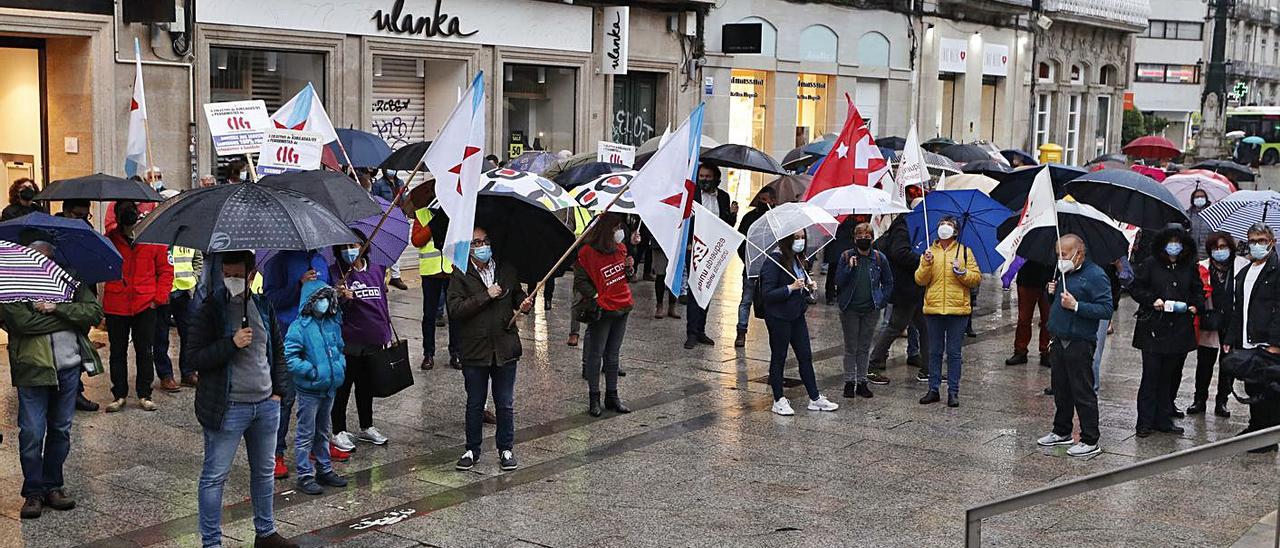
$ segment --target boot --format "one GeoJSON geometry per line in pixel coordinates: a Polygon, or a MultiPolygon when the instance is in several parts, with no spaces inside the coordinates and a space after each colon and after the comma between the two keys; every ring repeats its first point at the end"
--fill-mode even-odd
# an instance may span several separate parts
{"type": "Polygon", "coordinates": [[[655,310],[654,317],[656,319],[661,319],[665,317],[665,311],[664,307],[662,303],[658,303],[655,310]]]}
{"type": "Polygon", "coordinates": [[[682,316],[678,313],[677,308],[677,303],[674,299],[668,304],[667,316],[674,319],[681,319],[682,316]]]}
{"type": "Polygon", "coordinates": [[[1225,418],[1230,418],[1231,414],[1227,408],[1225,403],[1219,403],[1215,405],[1214,415],[1218,417],[1225,418]]]}
{"type": "Polygon", "coordinates": [[[589,395],[589,414],[594,417],[600,417],[603,412],[601,405],[601,396],[599,392],[591,392],[589,395]]]}
{"type": "Polygon", "coordinates": [[[618,413],[623,414],[629,413],[632,411],[622,403],[616,391],[608,391],[606,394],[604,405],[607,409],[612,410],[618,413]]]}
{"type": "Polygon", "coordinates": [[[736,337],[734,343],[734,348],[740,348],[745,347],[746,337],[746,332],[739,332],[736,337]]]}
{"type": "Polygon", "coordinates": [[[1206,403],[1202,401],[1196,401],[1190,406],[1186,408],[1186,415],[1200,415],[1204,413],[1206,409],[1206,403]]]}

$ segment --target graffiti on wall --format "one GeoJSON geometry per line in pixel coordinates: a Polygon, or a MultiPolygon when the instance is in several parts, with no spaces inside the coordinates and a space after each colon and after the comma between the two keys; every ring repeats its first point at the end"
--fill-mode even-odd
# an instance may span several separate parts
{"type": "Polygon", "coordinates": [[[419,117],[415,115],[411,116],[400,114],[409,108],[412,100],[408,98],[402,99],[381,99],[373,101],[372,110],[373,114],[372,131],[381,138],[393,149],[397,149],[414,141],[414,131],[418,129],[419,117]]]}
{"type": "Polygon", "coordinates": [[[620,109],[615,112],[612,134],[612,142],[638,146],[654,136],[654,128],[647,118],[652,118],[641,113],[633,114],[620,109]]]}

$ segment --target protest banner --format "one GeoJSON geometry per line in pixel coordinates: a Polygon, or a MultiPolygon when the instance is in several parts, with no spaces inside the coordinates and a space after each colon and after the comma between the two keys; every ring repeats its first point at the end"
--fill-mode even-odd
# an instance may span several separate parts
{"type": "Polygon", "coordinates": [[[319,169],[323,146],[321,134],[313,132],[278,129],[267,129],[260,150],[256,171],[259,177],[289,172],[319,169]]]}
{"type": "Polygon", "coordinates": [[[272,126],[264,101],[260,100],[249,100],[204,104],[204,110],[217,156],[222,156],[255,153],[261,149],[264,138],[264,132],[272,126]]]}

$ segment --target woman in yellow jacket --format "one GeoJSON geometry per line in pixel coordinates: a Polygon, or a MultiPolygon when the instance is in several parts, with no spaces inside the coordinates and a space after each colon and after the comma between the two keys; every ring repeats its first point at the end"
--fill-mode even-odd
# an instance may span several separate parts
{"type": "Polygon", "coordinates": [[[927,324],[929,354],[928,358],[929,390],[919,401],[922,405],[940,401],[940,392],[942,355],[945,349],[948,366],[948,407],[957,407],[962,363],[961,350],[969,315],[971,311],[970,290],[981,282],[981,273],[972,252],[956,240],[958,229],[956,218],[948,216],[940,221],[937,230],[937,240],[922,255],[914,277],[917,284],[925,288],[923,310],[927,324]]]}

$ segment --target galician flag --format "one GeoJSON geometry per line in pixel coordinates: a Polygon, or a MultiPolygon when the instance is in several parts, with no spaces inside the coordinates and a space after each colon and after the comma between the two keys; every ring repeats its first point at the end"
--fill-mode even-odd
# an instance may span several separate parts
{"type": "Polygon", "coordinates": [[[129,108],[129,126],[127,140],[125,166],[125,173],[129,177],[145,172],[149,163],[147,143],[147,130],[146,123],[147,115],[139,41],[135,37],[135,56],[136,64],[134,88],[129,108]]]}
{"type": "Polygon", "coordinates": [[[286,129],[312,132],[320,134],[325,143],[333,142],[338,139],[335,129],[310,81],[305,87],[286,103],[279,108],[271,117],[275,127],[279,129],[286,129]]]}
{"type": "Polygon", "coordinates": [[[906,205],[905,192],[906,186],[913,185],[923,186],[931,179],[924,158],[923,152],[920,146],[916,125],[913,121],[906,139],[901,161],[898,166],[896,179],[895,192],[891,193],[900,204],[906,205]]]}
{"type": "Polygon", "coordinates": [[[1009,261],[1013,258],[1022,240],[1032,229],[1042,227],[1057,227],[1057,216],[1055,198],[1049,169],[1046,167],[1041,169],[1035,178],[1029,193],[1027,201],[1020,215],[1019,221],[1015,229],[998,244],[996,250],[1009,261]]]}
{"type": "Polygon", "coordinates": [[[437,199],[450,219],[442,252],[452,261],[454,266],[466,272],[469,266],[470,245],[474,224],[477,195],[482,185],[485,131],[484,80],[482,71],[475,77],[421,160],[433,176],[437,199]]]}
{"type": "Polygon", "coordinates": [[[700,104],[681,125],[658,149],[632,179],[630,191],[634,199],[637,212],[668,259],[665,282],[673,294],[681,294],[685,279],[685,265],[686,243],[689,239],[689,222],[693,210],[696,173],[699,155],[704,105],[700,104]]]}
{"type": "Polygon", "coordinates": [[[805,202],[825,191],[849,185],[876,186],[880,184],[880,179],[889,172],[889,163],[884,159],[874,141],[865,122],[847,95],[849,113],[844,126],[834,145],[812,178],[812,182],[805,196],[805,202]]]}

